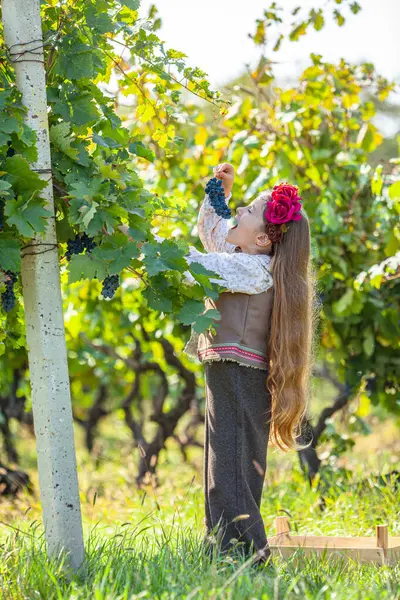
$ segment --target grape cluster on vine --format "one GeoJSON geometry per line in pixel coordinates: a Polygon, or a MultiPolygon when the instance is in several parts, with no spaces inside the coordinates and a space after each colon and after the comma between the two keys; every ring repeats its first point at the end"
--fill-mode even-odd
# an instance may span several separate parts
{"type": "Polygon", "coordinates": [[[8,277],[6,281],[6,291],[2,293],[1,298],[1,302],[4,312],[10,312],[14,308],[16,301],[15,293],[13,288],[15,283],[17,280],[17,274],[16,274],[9,270],[5,271],[5,272],[8,277]]]}
{"type": "Polygon", "coordinates": [[[94,242],[92,237],[90,237],[85,233],[75,236],[75,239],[67,241],[67,251],[65,255],[68,261],[70,261],[72,254],[81,254],[85,248],[87,252],[92,252],[90,251],[98,245],[94,242]]]}
{"type": "Polygon", "coordinates": [[[213,207],[217,215],[227,219],[231,218],[231,212],[230,208],[226,204],[222,181],[213,176],[208,182],[205,188],[205,190],[209,197],[210,203],[213,207]]]}
{"type": "Polygon", "coordinates": [[[108,276],[102,281],[103,285],[101,293],[102,294],[104,298],[113,298],[114,295],[120,284],[119,279],[119,275],[117,274],[115,275],[108,276]]]}

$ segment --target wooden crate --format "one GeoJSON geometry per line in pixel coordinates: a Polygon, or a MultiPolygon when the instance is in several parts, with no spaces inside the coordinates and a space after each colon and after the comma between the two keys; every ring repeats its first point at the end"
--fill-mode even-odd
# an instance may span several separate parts
{"type": "Polygon", "coordinates": [[[290,535],[289,518],[283,516],[275,518],[276,535],[268,538],[269,545],[273,554],[285,558],[290,557],[300,548],[298,556],[302,555],[305,557],[326,554],[327,558],[334,555],[364,563],[374,563],[378,565],[387,565],[394,566],[400,559],[400,537],[388,537],[388,525],[376,525],[376,537],[325,536],[299,535],[290,535]]]}

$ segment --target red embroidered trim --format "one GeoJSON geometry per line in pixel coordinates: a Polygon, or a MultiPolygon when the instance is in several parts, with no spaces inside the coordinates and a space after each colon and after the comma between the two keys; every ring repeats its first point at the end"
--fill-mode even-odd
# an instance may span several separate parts
{"type": "Polygon", "coordinates": [[[215,354],[227,352],[237,354],[240,356],[249,357],[259,363],[266,364],[266,360],[261,358],[257,355],[243,350],[234,346],[226,346],[217,349],[213,348],[209,348],[205,350],[198,352],[198,356],[205,356],[209,353],[215,353],[215,354]]]}

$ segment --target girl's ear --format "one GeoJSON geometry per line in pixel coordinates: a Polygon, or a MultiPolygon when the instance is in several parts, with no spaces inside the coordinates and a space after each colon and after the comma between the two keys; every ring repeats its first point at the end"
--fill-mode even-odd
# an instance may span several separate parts
{"type": "Polygon", "coordinates": [[[256,245],[263,247],[269,247],[267,246],[271,243],[266,233],[258,233],[256,237],[256,245]]]}

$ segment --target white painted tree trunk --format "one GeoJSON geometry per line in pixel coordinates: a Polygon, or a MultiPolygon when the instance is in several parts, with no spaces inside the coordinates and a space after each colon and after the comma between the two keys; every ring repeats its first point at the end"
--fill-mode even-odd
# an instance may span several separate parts
{"type": "MultiPolygon", "coordinates": [[[[45,235],[31,240],[33,245],[22,251],[22,278],[34,423],[37,451],[41,502],[48,554],[54,558],[60,551],[66,555],[66,565],[76,571],[84,559],[84,551],[81,514],[75,452],[69,379],[60,283],[59,263],[54,218],[49,218],[45,235]]],[[[17,85],[23,96],[23,102],[28,110],[26,122],[37,134],[38,161],[31,166],[49,183],[42,193],[47,202],[46,208],[54,214],[54,202],[52,188],[45,77],[40,10],[40,0],[2,0],[2,15],[5,42],[15,68],[17,85]]]]}

